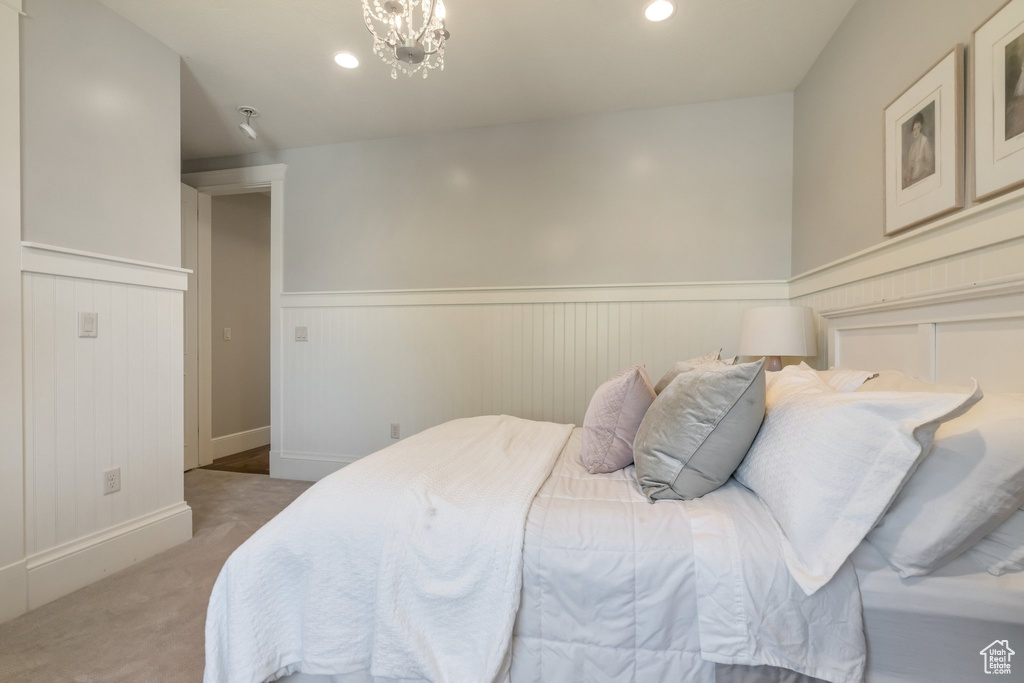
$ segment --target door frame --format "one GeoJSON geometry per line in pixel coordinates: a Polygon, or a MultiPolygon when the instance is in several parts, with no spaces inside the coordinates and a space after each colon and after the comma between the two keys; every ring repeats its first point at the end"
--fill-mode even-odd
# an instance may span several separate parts
{"type": "Polygon", "coordinates": [[[197,285],[199,346],[198,395],[199,453],[200,466],[212,463],[214,454],[212,433],[212,289],[210,285],[212,197],[270,191],[271,206],[270,235],[270,353],[271,459],[273,476],[273,453],[279,453],[282,440],[281,313],[281,294],[283,290],[283,252],[285,163],[259,166],[182,174],[181,182],[194,188],[199,192],[197,285]]]}
{"type": "Polygon", "coordinates": [[[184,354],[184,433],[184,471],[203,465],[200,451],[198,417],[198,364],[199,356],[198,301],[198,259],[197,248],[198,234],[199,194],[194,188],[182,183],[181,188],[182,221],[181,250],[181,265],[190,271],[188,278],[188,287],[184,294],[183,310],[184,314],[183,327],[185,336],[183,348],[184,354]]]}

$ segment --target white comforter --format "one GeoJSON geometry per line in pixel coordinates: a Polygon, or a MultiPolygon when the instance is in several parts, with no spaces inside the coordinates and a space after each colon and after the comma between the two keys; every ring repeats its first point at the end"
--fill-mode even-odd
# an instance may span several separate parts
{"type": "Polygon", "coordinates": [[[862,681],[865,653],[860,595],[855,573],[847,562],[831,582],[812,596],[806,596],[787,571],[774,525],[756,495],[733,481],[696,501],[649,503],[640,492],[632,466],[612,474],[590,475],[579,461],[579,433],[577,429],[536,498],[527,521],[522,598],[513,639],[511,682],[637,682],[739,680],[793,680],[792,676],[759,665],[784,668],[829,681],[862,681]],[[716,663],[733,665],[726,674],[716,663]]]}
{"type": "Polygon", "coordinates": [[[561,448],[570,428],[503,417],[461,420],[443,425],[361,461],[318,483],[231,556],[214,588],[207,624],[207,682],[266,680],[300,671],[295,680],[342,683],[402,679],[482,683],[507,672],[513,683],[792,681],[802,678],[775,667],[838,683],[862,680],[865,661],[860,595],[855,574],[847,563],[823,589],[807,597],[787,572],[774,526],[756,496],[734,482],[696,501],[648,503],[640,492],[632,467],[606,475],[589,475],[579,462],[580,429],[561,448]]]}
{"type": "Polygon", "coordinates": [[[255,683],[299,671],[315,674],[349,674],[367,671],[374,677],[484,683],[499,675],[506,660],[520,594],[524,525],[530,505],[569,436],[572,427],[492,415],[445,423],[361,460],[319,482],[235,551],[222,569],[212,593],[206,618],[206,683],[255,683]]]}

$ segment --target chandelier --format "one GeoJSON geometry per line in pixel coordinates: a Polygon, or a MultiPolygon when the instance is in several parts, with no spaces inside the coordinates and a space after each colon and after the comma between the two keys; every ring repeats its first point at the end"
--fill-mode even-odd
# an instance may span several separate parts
{"type": "Polygon", "coordinates": [[[391,66],[391,77],[397,79],[399,71],[411,76],[420,71],[425,79],[431,69],[444,68],[444,48],[450,34],[445,28],[445,8],[442,0],[362,0],[364,22],[373,37],[373,51],[385,63],[391,66]]]}

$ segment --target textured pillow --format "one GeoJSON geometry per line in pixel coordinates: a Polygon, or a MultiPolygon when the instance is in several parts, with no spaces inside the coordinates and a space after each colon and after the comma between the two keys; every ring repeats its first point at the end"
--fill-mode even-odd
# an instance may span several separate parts
{"type": "MultiPolygon", "coordinates": [[[[819,376],[828,386],[837,391],[844,392],[854,391],[861,387],[867,380],[877,377],[878,373],[867,371],[856,370],[841,368],[833,368],[826,371],[815,371],[819,376]]],[[[801,367],[814,371],[806,363],[801,362],[801,367]]]]}
{"type": "Polygon", "coordinates": [[[676,362],[672,368],[662,376],[654,388],[656,394],[660,394],[676,376],[683,372],[691,370],[702,365],[719,361],[722,349],[719,349],[702,356],[683,361],[676,362]]]}
{"type": "Polygon", "coordinates": [[[998,576],[1006,573],[1024,571],[1024,509],[1018,509],[1007,520],[966,552],[965,556],[971,559],[991,574],[998,576]]]}
{"type": "Polygon", "coordinates": [[[883,515],[929,446],[939,425],[964,413],[982,397],[977,386],[972,394],[877,392],[845,392],[795,393],[776,402],[767,411],[762,428],[734,477],[756,493],[765,505],[778,528],[785,561],[794,579],[809,596],[827,583],[883,515]]]}
{"type": "Polygon", "coordinates": [[[581,439],[581,461],[591,474],[605,473],[624,468],[633,462],[633,440],[639,426],[655,397],[654,389],[643,366],[636,366],[604,382],[595,392],[585,414],[581,439]]]}
{"type": "MultiPolygon", "coordinates": [[[[903,578],[927,574],[941,567],[968,549],[1007,519],[1024,504],[1024,395],[994,394],[987,396],[963,416],[942,425],[936,434],[932,451],[922,462],[880,523],[866,538],[903,578]]],[[[922,382],[897,372],[885,372],[877,379],[865,384],[860,391],[932,391],[951,388],[922,382]]]]}
{"type": "Polygon", "coordinates": [[[653,402],[637,432],[634,447],[637,478],[643,492],[652,502],[658,499],[693,499],[712,491],[726,482],[743,458],[757,433],[764,415],[765,389],[762,359],[755,362],[740,365],[708,364],[678,375],[653,402]]]}

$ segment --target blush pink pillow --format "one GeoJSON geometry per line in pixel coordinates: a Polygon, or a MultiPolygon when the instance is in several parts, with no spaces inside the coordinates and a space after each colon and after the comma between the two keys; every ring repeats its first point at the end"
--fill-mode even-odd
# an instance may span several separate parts
{"type": "Polygon", "coordinates": [[[616,471],[633,463],[633,442],[637,431],[648,409],[656,397],[652,384],[643,366],[638,365],[608,380],[597,389],[591,400],[584,418],[581,442],[581,461],[591,474],[616,471]]]}

